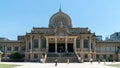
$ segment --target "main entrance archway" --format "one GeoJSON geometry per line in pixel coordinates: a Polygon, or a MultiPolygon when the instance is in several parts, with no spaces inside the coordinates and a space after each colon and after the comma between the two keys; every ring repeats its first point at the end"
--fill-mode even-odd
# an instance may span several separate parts
{"type": "Polygon", "coordinates": [[[67,51],[69,52],[73,52],[73,43],[68,43],[67,46],[67,51]]]}
{"type": "Polygon", "coordinates": [[[49,52],[55,52],[55,44],[53,43],[49,43],[49,52]]]}
{"type": "MultiPolygon", "coordinates": [[[[57,52],[61,53],[66,51],[65,49],[66,49],[65,47],[65,43],[58,43],[57,46],[57,52]]],[[[49,43],[49,52],[55,52],[55,43],[49,43]]],[[[67,50],[69,52],[74,52],[73,45],[73,43],[68,43],[67,46],[67,50]]]]}
{"type": "Polygon", "coordinates": [[[57,52],[65,52],[65,43],[58,43],[57,46],[57,52]]]}

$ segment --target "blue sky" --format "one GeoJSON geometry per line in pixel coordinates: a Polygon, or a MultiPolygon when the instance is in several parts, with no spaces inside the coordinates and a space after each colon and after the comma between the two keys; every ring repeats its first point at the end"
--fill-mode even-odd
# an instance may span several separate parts
{"type": "Polygon", "coordinates": [[[62,9],[62,11],[66,13],[71,17],[72,21],[73,27],[88,27],[91,31],[96,33],[96,35],[102,35],[103,37],[108,36],[113,33],[115,32],[119,32],[120,30],[120,0],[0,0],[0,37],[5,37],[13,40],[17,39],[17,36],[20,35],[24,35],[27,33],[25,32],[30,32],[33,27],[48,27],[49,20],[52,15],[57,12],[60,6],[60,2],[61,3],[62,9]]]}

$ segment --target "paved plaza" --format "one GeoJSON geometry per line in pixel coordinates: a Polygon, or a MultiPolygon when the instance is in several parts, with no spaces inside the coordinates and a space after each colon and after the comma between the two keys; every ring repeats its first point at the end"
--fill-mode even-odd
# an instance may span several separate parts
{"type": "Polygon", "coordinates": [[[106,66],[108,64],[116,64],[120,63],[120,62],[113,63],[111,62],[107,62],[105,66],[104,64],[102,61],[99,65],[97,62],[93,62],[91,65],[89,62],[83,63],[68,63],[70,64],[64,63],[58,63],[58,66],[55,66],[55,63],[23,63],[25,62],[21,63],[19,63],[15,62],[17,63],[11,62],[1,62],[0,65],[1,63],[4,64],[13,64],[22,65],[14,68],[116,68],[114,67],[106,66]]]}

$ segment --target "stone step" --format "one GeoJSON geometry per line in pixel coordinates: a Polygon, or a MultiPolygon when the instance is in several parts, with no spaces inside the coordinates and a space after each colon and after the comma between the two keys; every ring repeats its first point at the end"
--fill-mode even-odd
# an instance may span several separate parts
{"type": "Polygon", "coordinates": [[[73,53],[48,53],[47,55],[46,62],[48,63],[52,62],[53,64],[57,58],[58,62],[62,63],[66,63],[69,58],[69,61],[73,63],[74,62],[78,62],[76,55],[73,53]]]}
{"type": "Polygon", "coordinates": [[[47,57],[74,57],[77,56],[73,54],[75,53],[56,53],[58,54],[54,53],[49,53],[48,52],[47,57]]]}
{"type": "Polygon", "coordinates": [[[46,62],[48,63],[52,62],[50,63],[54,63],[57,58],[58,63],[59,62],[62,63],[66,63],[69,58],[69,62],[73,62],[71,63],[76,62],[78,62],[76,58],[72,57],[47,57],[46,62]]]}

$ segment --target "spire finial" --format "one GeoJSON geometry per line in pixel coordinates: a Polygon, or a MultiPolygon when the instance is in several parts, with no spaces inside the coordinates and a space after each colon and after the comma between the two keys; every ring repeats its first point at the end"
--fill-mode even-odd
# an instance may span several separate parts
{"type": "Polygon", "coordinates": [[[61,2],[60,4],[59,10],[61,13],[61,2]]]}

